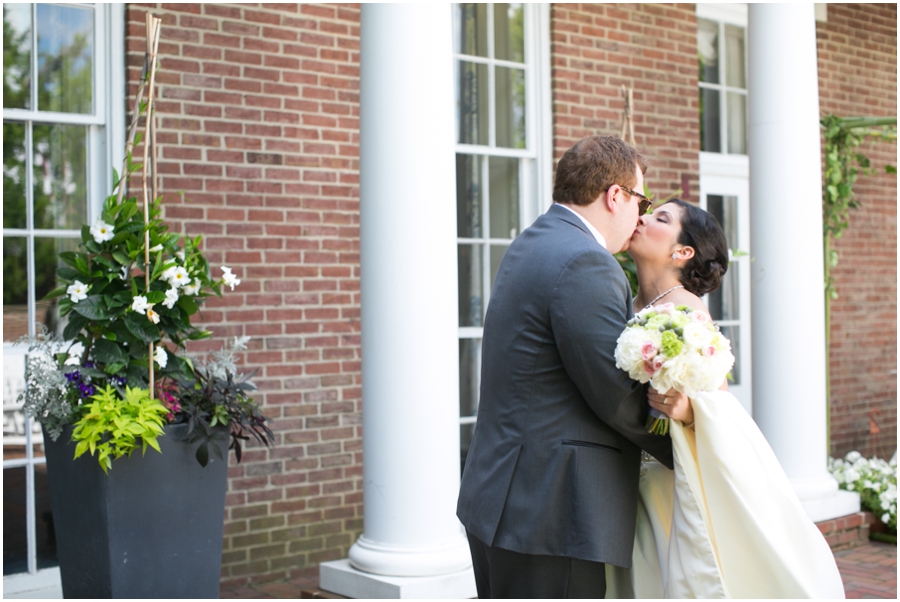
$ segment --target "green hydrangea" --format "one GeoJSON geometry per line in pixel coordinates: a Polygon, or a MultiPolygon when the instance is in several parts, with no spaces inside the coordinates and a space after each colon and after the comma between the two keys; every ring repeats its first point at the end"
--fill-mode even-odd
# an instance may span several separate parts
{"type": "Polygon", "coordinates": [[[647,321],[646,329],[658,329],[661,327],[665,327],[670,320],[670,316],[663,314],[656,314],[647,321]]]}
{"type": "Polygon", "coordinates": [[[675,333],[674,331],[668,330],[662,333],[662,342],[661,346],[663,354],[668,358],[672,358],[679,355],[682,351],[684,347],[684,343],[680,339],[675,333]]]}

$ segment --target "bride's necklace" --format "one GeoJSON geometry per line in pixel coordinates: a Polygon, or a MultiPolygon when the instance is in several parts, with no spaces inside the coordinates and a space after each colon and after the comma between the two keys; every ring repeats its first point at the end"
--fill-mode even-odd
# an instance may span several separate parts
{"type": "Polygon", "coordinates": [[[685,287],[682,285],[677,285],[662,293],[656,297],[642,309],[647,309],[651,307],[658,301],[674,290],[685,287]]]}

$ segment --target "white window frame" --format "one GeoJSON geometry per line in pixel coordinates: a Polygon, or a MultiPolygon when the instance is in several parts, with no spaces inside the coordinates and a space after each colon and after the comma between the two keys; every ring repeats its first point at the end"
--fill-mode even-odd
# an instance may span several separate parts
{"type": "MultiPolygon", "coordinates": [[[[514,149],[495,146],[494,70],[489,70],[489,145],[455,144],[455,153],[492,157],[515,157],[523,159],[526,169],[520,169],[520,182],[519,223],[525,228],[550,206],[553,186],[552,155],[552,105],[550,85],[550,4],[524,4],[524,19],[525,39],[526,117],[526,149],[514,149]]],[[[457,244],[467,244],[508,245],[509,239],[490,239],[488,202],[483,202],[485,236],[478,238],[457,238],[457,244]]],[[[522,64],[482,57],[453,53],[454,62],[461,60],[475,63],[522,68],[522,64]]],[[[482,311],[486,310],[490,296],[490,252],[482,255],[482,288],[484,292],[482,311]]],[[[482,339],[483,327],[461,327],[457,328],[459,340],[482,339]]],[[[488,5],[487,16],[488,44],[493,44],[493,10],[488,5]]],[[[461,426],[475,423],[475,416],[461,416],[459,420],[461,426]]],[[[483,181],[487,182],[487,160],[482,165],[483,181]]],[[[483,194],[488,194],[489,185],[483,188],[483,194]]],[[[475,376],[480,382],[480,366],[475,376]]]]}
{"type": "Polygon", "coordinates": [[[749,108],[748,101],[749,89],[747,77],[748,72],[748,54],[746,47],[748,20],[748,9],[747,4],[734,3],[736,4],[696,4],[696,17],[717,22],[718,26],[719,54],[718,64],[719,70],[719,83],[698,82],[698,88],[719,91],[719,113],[720,143],[721,153],[709,153],[717,155],[745,156],[747,155],[728,153],[727,93],[738,93],[745,97],[745,129],[748,125],[748,114],[749,108]],[[725,33],[724,28],[726,24],[745,28],[745,45],[744,60],[745,88],[740,88],[726,85],[725,72],[726,64],[725,55],[725,33]]]}
{"type": "MultiPolygon", "coordinates": [[[[27,270],[29,283],[35,282],[34,237],[80,238],[80,229],[35,229],[33,210],[33,153],[30,147],[32,123],[72,124],[88,126],[87,154],[88,162],[87,196],[88,200],[87,215],[89,224],[101,214],[103,199],[112,192],[112,167],[121,172],[125,141],[125,69],[124,50],[125,11],[123,4],[81,4],[94,7],[93,115],[40,111],[33,109],[3,109],[3,121],[18,121],[26,124],[26,205],[27,219],[25,228],[3,228],[3,235],[25,238],[27,246],[27,270]]],[[[21,459],[3,460],[3,469],[26,468],[26,498],[27,572],[4,576],[4,597],[50,594],[58,590],[59,574],[58,567],[39,571],[37,567],[34,466],[45,463],[45,457],[34,457],[34,436],[37,425],[26,417],[24,442],[26,455],[21,459]]],[[[32,99],[36,98],[35,90],[37,85],[36,18],[37,4],[32,4],[32,99]]],[[[35,290],[32,283],[28,291],[28,333],[35,335],[35,290]]],[[[4,342],[4,355],[24,355],[25,349],[4,342]]],[[[4,411],[15,405],[15,400],[3,398],[4,411]]]]}

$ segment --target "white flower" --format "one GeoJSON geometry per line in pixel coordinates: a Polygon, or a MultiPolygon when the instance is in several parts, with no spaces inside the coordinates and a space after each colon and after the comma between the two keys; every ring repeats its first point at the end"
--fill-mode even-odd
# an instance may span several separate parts
{"type": "Polygon", "coordinates": [[[232,269],[222,265],[222,269],[224,273],[222,279],[225,286],[230,286],[232,291],[233,291],[235,287],[241,283],[241,280],[237,278],[232,273],[232,269]]]}
{"type": "Polygon", "coordinates": [[[696,322],[691,322],[683,327],[683,339],[685,343],[696,349],[702,349],[711,343],[714,333],[710,332],[703,324],[696,322]]]}
{"type": "Polygon", "coordinates": [[[158,324],[160,320],[160,316],[154,311],[152,309],[153,304],[149,304],[146,309],[146,314],[149,320],[155,324],[158,324]]]}
{"type": "Polygon", "coordinates": [[[182,249],[181,251],[178,251],[174,254],[183,262],[185,259],[185,253],[182,249]]]}
{"type": "Polygon", "coordinates": [[[199,281],[195,280],[191,282],[193,283],[187,285],[182,288],[182,294],[186,295],[193,296],[198,294],[200,290],[200,285],[199,281]]]}
{"type": "Polygon", "coordinates": [[[157,252],[162,251],[163,247],[162,244],[157,244],[157,245],[149,249],[149,252],[154,253],[152,252],[157,252]]]}
{"type": "Polygon", "coordinates": [[[153,307],[147,302],[147,298],[144,296],[135,296],[131,308],[131,309],[136,312],[141,314],[145,314],[145,311],[151,307],[153,307]]]}
{"type": "Polygon", "coordinates": [[[80,358],[77,353],[70,352],[69,357],[65,360],[64,365],[80,365],[80,358]]]}
{"type": "Polygon", "coordinates": [[[161,346],[157,346],[154,355],[154,359],[158,365],[162,368],[166,368],[168,359],[168,356],[165,348],[161,346]]]}
{"type": "Polygon", "coordinates": [[[881,518],[881,522],[887,524],[890,522],[891,515],[888,513],[884,513],[881,518]]]}
{"type": "Polygon", "coordinates": [[[177,288],[186,285],[192,281],[186,269],[182,267],[173,267],[175,268],[170,268],[164,272],[162,277],[167,280],[172,287],[177,288]]]}
{"type": "Polygon", "coordinates": [[[166,291],[166,297],[162,304],[169,309],[172,309],[174,305],[177,301],[179,297],[177,288],[173,287],[166,291]]]}
{"type": "Polygon", "coordinates": [[[105,223],[102,219],[98,218],[90,229],[90,233],[98,244],[111,240],[114,236],[113,226],[105,223]]]}
{"type": "Polygon", "coordinates": [[[73,303],[77,303],[87,297],[87,285],[77,280],[67,288],[67,295],[69,295],[73,303]]]}
{"type": "Polygon", "coordinates": [[[129,274],[128,266],[122,266],[119,277],[121,281],[125,281],[127,278],[129,274]]]}
{"type": "Polygon", "coordinates": [[[862,455],[857,451],[851,451],[846,455],[845,460],[850,463],[856,462],[858,460],[862,458],[862,455]]]}

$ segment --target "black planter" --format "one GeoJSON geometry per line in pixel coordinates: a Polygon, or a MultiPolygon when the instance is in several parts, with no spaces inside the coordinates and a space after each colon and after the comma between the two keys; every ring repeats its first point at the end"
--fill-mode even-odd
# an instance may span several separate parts
{"type": "Polygon", "coordinates": [[[218,598],[219,591],[227,470],[226,445],[221,446],[225,462],[212,452],[207,467],[200,467],[194,456],[198,444],[189,445],[178,441],[187,425],[168,425],[165,436],[158,439],[162,453],[149,448],[143,457],[139,448],[130,457],[114,460],[108,475],[103,473],[95,457],[86,454],[73,461],[75,444],[70,442],[72,428],[68,427],[54,443],[45,435],[49,485],[64,598],[218,598]]]}

